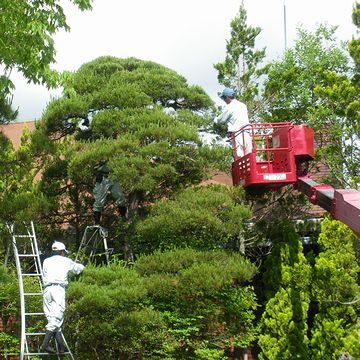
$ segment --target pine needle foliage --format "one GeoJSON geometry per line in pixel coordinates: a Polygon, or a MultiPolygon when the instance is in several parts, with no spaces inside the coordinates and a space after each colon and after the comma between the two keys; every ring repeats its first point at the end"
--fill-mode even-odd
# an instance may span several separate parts
{"type": "Polygon", "coordinates": [[[231,352],[233,347],[246,347],[255,339],[254,314],[256,307],[256,297],[249,282],[256,272],[256,268],[240,255],[219,250],[215,251],[198,251],[188,248],[162,252],[158,251],[154,254],[141,257],[129,268],[122,262],[113,263],[107,267],[87,267],[78,282],[73,282],[69,288],[68,297],[70,304],[67,311],[67,334],[71,334],[70,341],[75,344],[76,358],[81,359],[115,358],[120,359],[142,358],[147,359],[198,359],[199,354],[213,354],[220,357],[231,352]]]}

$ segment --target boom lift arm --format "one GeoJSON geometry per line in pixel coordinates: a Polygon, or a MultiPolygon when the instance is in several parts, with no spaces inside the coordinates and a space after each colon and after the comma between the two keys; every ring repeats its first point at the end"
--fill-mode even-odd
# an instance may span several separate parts
{"type": "Polygon", "coordinates": [[[292,184],[294,188],[306,195],[313,204],[318,205],[330,213],[334,219],[338,220],[349,226],[360,237],[360,192],[354,189],[336,189],[329,185],[318,183],[309,177],[307,172],[308,164],[314,157],[314,134],[312,129],[305,125],[295,125],[289,122],[282,123],[270,123],[250,124],[245,126],[235,133],[231,133],[231,138],[234,155],[234,160],[232,166],[233,185],[243,185],[247,191],[255,194],[273,190],[292,184]],[[244,148],[246,144],[241,142],[245,138],[244,133],[250,134],[252,141],[252,150],[244,148]],[[239,143],[242,153],[239,151],[239,143]]]}
{"type": "Polygon", "coordinates": [[[299,178],[294,187],[306,195],[307,195],[312,204],[318,205],[330,213],[334,219],[338,220],[349,226],[359,237],[360,235],[360,192],[354,189],[344,189],[338,190],[329,185],[316,183],[315,181],[309,178],[299,178]]]}

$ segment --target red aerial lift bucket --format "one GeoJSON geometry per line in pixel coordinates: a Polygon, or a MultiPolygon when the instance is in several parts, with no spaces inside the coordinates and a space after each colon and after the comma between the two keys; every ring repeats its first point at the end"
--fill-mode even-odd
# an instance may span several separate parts
{"type": "Polygon", "coordinates": [[[249,124],[243,127],[237,132],[231,134],[231,140],[233,148],[234,160],[232,166],[233,185],[242,185],[246,188],[256,191],[261,191],[273,189],[277,189],[285,185],[296,183],[298,175],[304,175],[303,173],[299,174],[301,170],[301,164],[314,158],[314,149],[313,130],[306,125],[295,125],[289,122],[283,122],[281,123],[267,123],[249,124]],[[251,137],[251,149],[247,148],[250,142],[245,139],[251,137]]]}

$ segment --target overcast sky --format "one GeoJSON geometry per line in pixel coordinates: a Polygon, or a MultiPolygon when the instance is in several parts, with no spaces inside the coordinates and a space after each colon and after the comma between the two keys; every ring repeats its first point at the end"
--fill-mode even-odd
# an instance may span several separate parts
{"type": "MultiPolygon", "coordinates": [[[[76,71],[82,64],[100,56],[109,55],[121,58],[134,57],[145,60],[150,60],[171,68],[187,78],[189,83],[199,85],[217,102],[217,92],[223,88],[217,81],[217,74],[212,65],[225,59],[226,51],[226,41],[230,36],[230,22],[237,14],[242,0],[133,0],[129,1],[115,0],[94,0],[92,12],[81,12],[64,0],[64,8],[71,28],[70,32],[61,32],[55,36],[55,45],[57,52],[55,68],[60,71],[65,70],[76,71]]],[[[286,10],[286,30],[287,46],[291,47],[297,35],[297,29],[301,24],[305,29],[313,31],[319,23],[340,26],[337,33],[338,39],[349,40],[355,33],[356,29],[351,20],[352,8],[355,0],[243,0],[248,16],[248,25],[261,27],[262,31],[258,37],[256,47],[261,48],[266,45],[268,60],[280,57],[285,47],[284,24],[284,5],[286,10]]],[[[13,105],[19,108],[18,121],[39,119],[51,97],[59,95],[59,91],[48,91],[45,87],[28,84],[20,75],[15,73],[12,78],[16,86],[13,105]]]]}

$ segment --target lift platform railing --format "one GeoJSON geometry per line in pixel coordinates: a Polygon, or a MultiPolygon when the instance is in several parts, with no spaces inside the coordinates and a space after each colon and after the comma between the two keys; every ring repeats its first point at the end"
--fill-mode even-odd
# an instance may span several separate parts
{"type": "MultiPolygon", "coordinates": [[[[278,145],[280,144],[272,143],[273,134],[277,129],[284,128],[288,131],[295,125],[289,122],[282,122],[280,123],[261,123],[247,124],[234,133],[230,133],[234,156],[235,161],[236,160],[250,152],[254,152],[264,160],[270,160],[270,156],[271,152],[280,150],[278,145]],[[246,135],[250,135],[251,141],[251,148],[244,151],[243,148],[246,147],[246,135]],[[240,146],[243,149],[239,149],[239,144],[240,146]]],[[[289,144],[287,144],[285,149],[288,149],[289,144]]],[[[286,142],[289,143],[290,139],[286,142]]]]}
{"type": "Polygon", "coordinates": [[[231,141],[233,146],[234,156],[234,160],[232,165],[233,185],[243,185],[244,187],[256,189],[276,189],[288,184],[295,183],[298,175],[298,168],[300,164],[313,158],[313,130],[303,125],[295,125],[289,122],[281,123],[269,123],[249,124],[243,127],[237,132],[231,134],[231,141]],[[246,136],[251,136],[251,149],[246,149],[246,136]]]}

